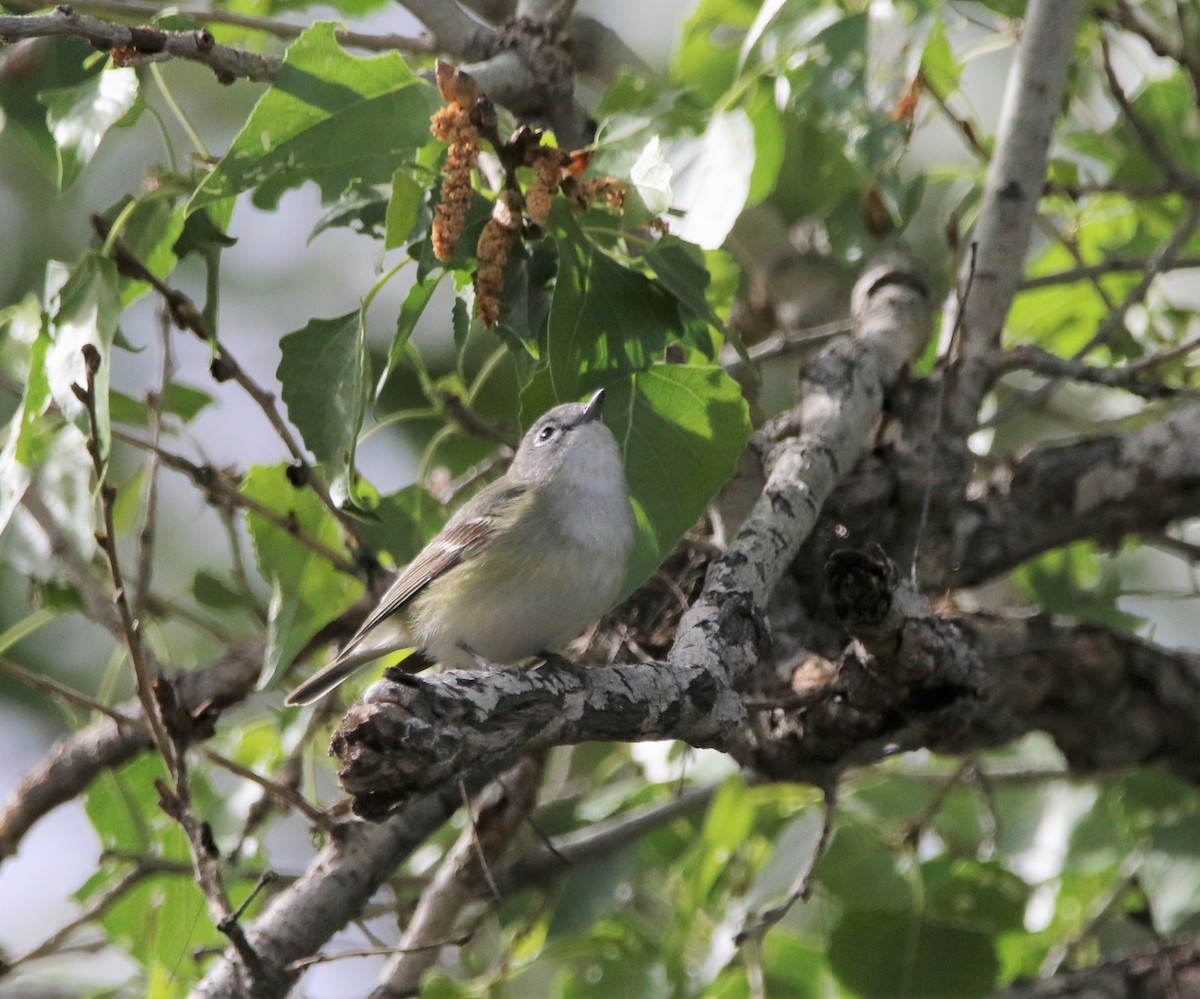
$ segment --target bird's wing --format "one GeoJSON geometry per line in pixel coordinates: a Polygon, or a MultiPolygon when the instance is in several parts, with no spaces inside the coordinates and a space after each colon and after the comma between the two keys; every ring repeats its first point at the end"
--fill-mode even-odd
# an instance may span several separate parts
{"type": "Polygon", "coordinates": [[[510,518],[528,492],[528,486],[499,481],[487,487],[456,512],[444,527],[404,569],[339,654],[339,658],[348,654],[382,621],[401,610],[429,584],[450,569],[473,556],[497,527],[510,518]]]}
{"type": "Polygon", "coordinates": [[[526,485],[499,480],[484,489],[456,512],[443,528],[403,570],[356,632],[330,663],[290,693],[285,702],[289,704],[307,704],[319,698],[339,684],[358,668],[389,651],[389,646],[358,649],[369,634],[388,618],[401,610],[427,586],[445,572],[476,554],[486,542],[491,532],[510,523],[520,516],[529,491],[526,485]]]}

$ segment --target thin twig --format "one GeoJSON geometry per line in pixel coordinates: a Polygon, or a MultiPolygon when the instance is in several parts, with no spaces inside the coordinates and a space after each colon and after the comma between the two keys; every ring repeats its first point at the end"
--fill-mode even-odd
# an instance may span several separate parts
{"type": "Polygon", "coordinates": [[[147,395],[147,407],[152,447],[148,453],[142,497],[142,527],[138,535],[136,580],[133,609],[134,616],[141,616],[149,599],[153,568],[153,559],[157,522],[159,457],[156,450],[161,440],[163,420],[163,401],[174,374],[174,365],[171,351],[169,318],[165,309],[160,311],[160,348],[162,352],[157,390],[147,395]]]}
{"type": "Polygon", "coordinates": [[[338,824],[323,811],[293,789],[255,772],[211,749],[204,748],[204,755],[215,764],[237,775],[254,783],[281,803],[300,812],[312,823],[330,836],[336,834],[338,824]]]}
{"type": "Polygon", "coordinates": [[[780,921],[797,902],[809,899],[812,889],[812,877],[817,863],[825,851],[831,838],[836,814],[836,785],[824,788],[824,811],[822,827],[818,840],[808,860],[798,873],[784,902],[761,913],[756,920],[743,928],[735,937],[735,944],[739,946],[753,940],[761,940],[769,929],[780,921]]]}
{"type": "Polygon", "coordinates": [[[294,514],[281,514],[242,492],[231,482],[226,474],[210,465],[198,465],[186,458],[127,432],[113,430],[113,438],[127,444],[154,453],[167,467],[184,475],[211,498],[224,501],[216,505],[243,508],[261,517],[328,561],[335,569],[354,576],[361,576],[360,568],[355,562],[335,551],[301,525],[294,514]]]}
{"type": "MultiPolygon", "coordinates": [[[[1143,259],[1133,259],[1113,258],[1099,263],[1043,275],[1032,276],[1024,279],[1020,290],[1025,291],[1081,281],[1091,281],[1102,276],[1116,273],[1135,272],[1144,272],[1150,265],[1150,261],[1143,259]]],[[[1166,265],[1159,268],[1159,273],[1176,270],[1193,269],[1200,269],[1200,256],[1180,256],[1166,265]]]]}
{"type": "Polygon", "coordinates": [[[229,84],[240,78],[262,81],[271,80],[277,73],[282,61],[277,57],[248,52],[216,43],[208,29],[169,31],[147,26],[129,27],[77,13],[67,4],[61,4],[50,14],[0,15],[0,41],[11,42],[31,38],[65,36],[83,38],[99,51],[119,53],[120,65],[138,65],[175,57],[197,62],[209,67],[221,83],[229,84]]]}
{"type": "MultiPolygon", "coordinates": [[[[232,380],[247,393],[263,413],[291,456],[300,481],[309,486],[362,547],[363,543],[358,534],[358,524],[334,502],[326,486],[308,460],[303,450],[279,412],[275,395],[262,388],[242,367],[217,337],[200,310],[187,295],[168,286],[149,270],[119,238],[110,241],[110,254],[122,275],[148,283],[162,296],[176,325],[191,332],[213,349],[215,355],[209,369],[217,381],[232,380]]],[[[103,241],[108,241],[111,227],[107,220],[98,215],[92,215],[92,226],[103,241]]]]}
{"type": "Polygon", "coordinates": [[[418,953],[441,949],[445,947],[461,947],[470,942],[473,932],[454,937],[408,948],[374,947],[344,951],[332,954],[315,954],[290,962],[286,969],[290,971],[300,971],[314,965],[346,959],[377,956],[389,956],[397,954],[418,953]]]}
{"type": "Polygon", "coordinates": [[[150,733],[144,720],[127,715],[88,696],[52,678],[38,674],[28,670],[4,656],[0,654],[0,671],[16,680],[53,698],[57,698],[89,711],[93,711],[105,715],[121,725],[150,733]]]}
{"type": "Polygon", "coordinates": [[[113,885],[93,897],[78,915],[27,952],[5,962],[5,966],[13,968],[32,961],[62,952],[64,943],[78,929],[96,920],[109,908],[124,897],[143,880],[153,874],[152,870],[138,865],[125,874],[113,885]]]}

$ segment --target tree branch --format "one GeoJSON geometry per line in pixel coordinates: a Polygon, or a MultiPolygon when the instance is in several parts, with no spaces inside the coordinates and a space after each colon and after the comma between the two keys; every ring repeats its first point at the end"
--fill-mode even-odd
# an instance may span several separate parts
{"type": "Polygon", "coordinates": [[[261,81],[271,80],[281,64],[280,58],[247,52],[216,43],[211,33],[203,28],[192,31],[169,31],[153,27],[130,27],[78,14],[68,4],[59,4],[52,13],[43,15],[0,15],[0,40],[9,42],[38,37],[69,36],[83,38],[99,51],[114,52],[114,58],[122,65],[133,65],[175,57],[197,62],[209,67],[221,83],[228,84],[239,78],[261,81]]]}
{"type": "Polygon", "coordinates": [[[966,265],[960,273],[959,288],[971,287],[965,302],[955,302],[945,311],[943,341],[948,343],[950,330],[962,329],[957,351],[959,382],[949,401],[947,421],[957,434],[964,435],[974,427],[980,402],[989,385],[989,357],[998,346],[1004,321],[1022,277],[1023,264],[1043,185],[1052,133],[1059,114],[1080,6],[1079,0],[1029,0],[1023,32],[1011,66],[975,238],[973,273],[966,265]]]}
{"type": "MultiPolygon", "coordinates": [[[[83,792],[102,770],[118,767],[153,745],[144,727],[129,728],[107,717],[57,741],[42,764],[21,778],[0,818],[0,861],[15,853],[25,833],[40,817],[83,792]]],[[[262,661],[262,648],[260,642],[233,647],[222,659],[205,669],[177,674],[171,679],[179,709],[196,718],[192,735],[196,740],[211,737],[218,713],[242,700],[255,687],[262,661]]],[[[120,713],[141,719],[140,703],[136,699],[117,707],[120,713]]]]}
{"type": "Polygon", "coordinates": [[[1091,539],[1113,545],[1126,535],[1157,533],[1174,521],[1200,513],[1200,405],[1193,404],[1166,414],[1161,419],[1127,433],[1045,445],[1000,466],[978,494],[960,508],[953,530],[948,586],[971,586],[989,579],[1038,554],[1078,539],[1091,539]]]}

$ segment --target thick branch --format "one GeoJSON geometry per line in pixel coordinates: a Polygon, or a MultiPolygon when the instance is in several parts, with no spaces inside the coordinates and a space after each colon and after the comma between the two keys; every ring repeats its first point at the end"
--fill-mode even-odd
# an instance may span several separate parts
{"type": "Polygon", "coordinates": [[[1087,539],[1113,545],[1126,535],[1156,533],[1175,520],[1200,514],[1200,405],[1189,405],[1126,434],[1095,437],[1069,443],[1045,445],[999,467],[979,494],[961,508],[954,530],[951,586],[974,585],[1008,570],[1031,557],[1074,540],[1087,539]]]}
{"type": "MultiPolygon", "coordinates": [[[[292,964],[316,952],[332,934],[356,917],[394,868],[449,817],[461,803],[458,785],[441,794],[422,798],[380,824],[350,823],[315,859],[301,879],[277,895],[247,931],[247,939],[260,960],[259,999],[285,996],[300,973],[292,964]]],[[[191,993],[192,999],[241,999],[250,993],[240,963],[229,949],[191,993]]]]}
{"type": "Polygon", "coordinates": [[[1156,947],[1142,951],[1109,957],[1088,968],[1057,974],[1048,978],[1017,984],[992,994],[992,999],[1103,999],[1108,996],[1123,999],[1183,999],[1200,994],[1200,945],[1189,942],[1156,947]]]}
{"type": "Polygon", "coordinates": [[[373,818],[414,792],[440,786],[453,777],[494,774],[528,748],[595,739],[635,740],[677,738],[699,746],[719,746],[747,763],[755,759],[754,736],[745,726],[745,707],[735,692],[753,686],[755,669],[765,656],[765,606],[841,474],[850,468],[872,439],[886,390],[924,340],[929,323],[928,291],[909,266],[892,258],[869,268],[857,285],[854,306],[858,326],[855,340],[834,345],[807,372],[796,417],[805,432],[778,445],[769,456],[770,473],[762,496],[723,556],[711,566],[701,597],[682,619],[669,663],[579,671],[554,667],[536,674],[510,669],[486,676],[462,672],[375,685],[344,719],[333,739],[344,785],[356,796],[355,810],[373,818]]]}
{"type": "Polygon", "coordinates": [[[961,364],[961,381],[951,401],[951,426],[959,433],[969,432],[989,383],[988,360],[998,346],[1004,321],[1022,277],[1023,264],[1044,181],[1051,137],[1059,114],[1080,6],[1079,0],[1031,0],[1027,6],[1024,27],[1009,74],[996,139],[995,154],[989,168],[980,218],[974,236],[976,252],[965,261],[958,283],[966,298],[947,311],[944,330],[960,329],[957,357],[961,364]]]}

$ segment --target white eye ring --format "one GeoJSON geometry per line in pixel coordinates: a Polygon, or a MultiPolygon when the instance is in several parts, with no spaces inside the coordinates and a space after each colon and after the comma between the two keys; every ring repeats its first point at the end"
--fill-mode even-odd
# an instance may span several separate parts
{"type": "Polygon", "coordinates": [[[558,428],[552,424],[548,424],[540,430],[535,439],[535,446],[540,446],[546,444],[558,434],[558,428]]]}

